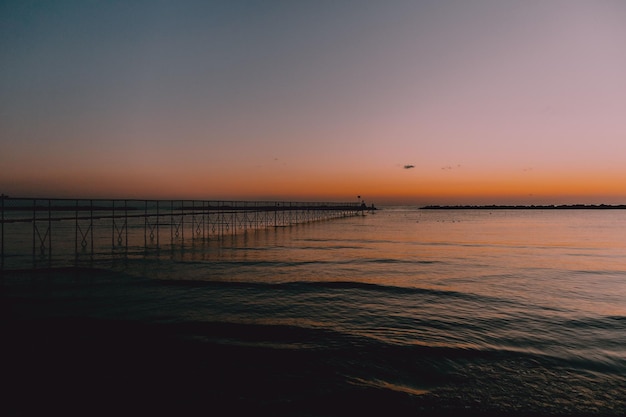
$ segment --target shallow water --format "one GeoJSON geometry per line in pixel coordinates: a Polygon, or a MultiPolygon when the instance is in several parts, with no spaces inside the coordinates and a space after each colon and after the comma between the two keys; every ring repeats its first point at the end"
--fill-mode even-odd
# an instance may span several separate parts
{"type": "Polygon", "coordinates": [[[215,240],[177,245],[148,254],[138,253],[94,263],[100,272],[89,269],[28,280],[9,276],[7,293],[16,299],[25,294],[36,299],[29,305],[14,303],[11,314],[27,318],[33,305],[44,306],[49,316],[128,321],[175,327],[183,336],[209,345],[267,350],[308,357],[293,361],[274,378],[283,381],[300,374],[307,387],[264,395],[257,401],[289,414],[336,415],[327,409],[311,406],[321,394],[366,395],[373,404],[397,404],[402,412],[486,414],[624,415],[626,406],[626,210],[469,210],[431,211],[391,206],[372,215],[246,233],[215,240]],[[298,413],[275,407],[285,401],[299,404],[298,413]]]}

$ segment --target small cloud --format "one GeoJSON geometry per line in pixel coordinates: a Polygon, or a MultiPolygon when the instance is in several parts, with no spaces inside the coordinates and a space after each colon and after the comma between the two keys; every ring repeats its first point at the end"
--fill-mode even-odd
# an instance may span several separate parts
{"type": "Polygon", "coordinates": [[[411,164],[407,164],[402,167],[405,169],[411,169],[415,167],[415,166],[411,164]]]}
{"type": "Polygon", "coordinates": [[[452,170],[452,167],[450,166],[446,166],[441,168],[443,170],[452,170]]]}

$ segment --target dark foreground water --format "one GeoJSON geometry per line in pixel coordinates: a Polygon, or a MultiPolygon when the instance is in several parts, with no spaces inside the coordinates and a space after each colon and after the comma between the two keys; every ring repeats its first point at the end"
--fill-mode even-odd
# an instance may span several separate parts
{"type": "Polygon", "coordinates": [[[626,415],[626,210],[430,211],[391,207],[373,215],[255,232],[154,253],[98,262],[91,268],[5,273],[2,294],[2,309],[3,415],[69,414],[74,415],[268,415],[293,416],[412,415],[626,415]]]}

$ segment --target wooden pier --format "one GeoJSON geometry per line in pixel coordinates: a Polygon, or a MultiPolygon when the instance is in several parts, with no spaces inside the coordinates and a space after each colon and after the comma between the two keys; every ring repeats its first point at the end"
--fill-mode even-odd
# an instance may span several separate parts
{"type": "Polygon", "coordinates": [[[102,199],[9,198],[3,195],[0,199],[1,240],[0,245],[0,271],[29,268],[44,268],[79,265],[112,255],[145,253],[163,248],[183,245],[187,242],[205,242],[256,230],[290,226],[303,223],[360,215],[373,208],[358,202],[350,203],[239,201],[102,199]]]}

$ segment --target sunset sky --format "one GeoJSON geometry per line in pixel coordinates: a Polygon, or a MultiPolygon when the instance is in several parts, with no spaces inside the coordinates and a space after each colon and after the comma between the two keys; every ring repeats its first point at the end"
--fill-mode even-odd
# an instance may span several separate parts
{"type": "Polygon", "coordinates": [[[595,203],[626,204],[626,2],[621,0],[331,1],[45,1],[7,0],[0,2],[0,191],[9,196],[309,200],[353,201],[361,194],[368,203],[451,204],[509,204],[595,203]]]}

